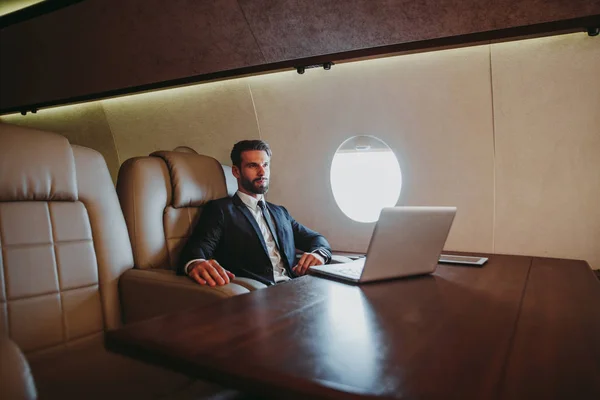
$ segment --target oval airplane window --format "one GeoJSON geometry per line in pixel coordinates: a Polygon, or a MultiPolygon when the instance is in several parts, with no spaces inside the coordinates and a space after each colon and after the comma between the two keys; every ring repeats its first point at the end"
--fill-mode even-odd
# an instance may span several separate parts
{"type": "Polygon", "coordinates": [[[344,214],[355,221],[368,223],[377,221],[382,208],[395,206],[398,200],[402,185],[402,177],[400,167],[396,156],[386,143],[374,136],[360,135],[346,140],[338,148],[333,158],[330,175],[332,191],[337,204],[344,214]]]}

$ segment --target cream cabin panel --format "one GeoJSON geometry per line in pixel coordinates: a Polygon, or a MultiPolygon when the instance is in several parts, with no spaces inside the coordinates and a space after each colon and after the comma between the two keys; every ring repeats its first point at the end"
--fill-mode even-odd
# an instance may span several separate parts
{"type": "Polygon", "coordinates": [[[11,124],[43,130],[54,132],[63,135],[73,144],[91,148],[101,153],[106,162],[114,183],[117,176],[119,167],[123,159],[119,159],[111,131],[100,103],[93,102],[91,103],[79,104],[39,110],[36,114],[28,113],[27,115],[13,114],[0,117],[0,121],[11,124]]]}
{"type": "Polygon", "coordinates": [[[156,150],[171,150],[179,146],[188,146],[200,153],[214,157],[224,164],[230,164],[229,156],[233,143],[243,139],[251,139],[259,137],[255,115],[248,86],[243,79],[209,83],[200,85],[166,90],[106,100],[102,103],[115,138],[121,161],[138,156],[145,156],[156,150]]]}
{"type": "MultiPolygon", "coordinates": [[[[446,245],[449,250],[492,251],[493,214],[493,131],[488,46],[474,47],[336,65],[329,71],[308,69],[304,75],[288,72],[248,78],[256,105],[262,137],[270,143],[274,152],[272,163],[272,185],[267,198],[272,202],[285,205],[293,216],[302,223],[325,234],[334,249],[350,251],[365,251],[374,225],[355,222],[346,217],[335,204],[330,185],[330,166],[337,147],[347,138],[361,134],[374,135],[388,144],[399,159],[403,181],[399,205],[449,205],[458,207],[458,213],[446,245]]],[[[361,182],[356,182],[356,190],[361,191],[361,182]]]]}
{"type": "Polygon", "coordinates": [[[497,170],[497,198],[496,251],[502,253],[521,254],[565,258],[586,259],[594,269],[600,268],[600,76],[598,69],[600,62],[600,38],[577,34],[492,45],[492,58],[496,128],[497,170]]]}

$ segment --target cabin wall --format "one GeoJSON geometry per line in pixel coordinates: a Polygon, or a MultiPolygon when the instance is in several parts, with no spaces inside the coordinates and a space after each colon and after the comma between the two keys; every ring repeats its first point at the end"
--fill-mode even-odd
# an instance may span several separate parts
{"type": "Polygon", "coordinates": [[[596,269],[600,269],[600,72],[600,41],[583,35],[568,35],[550,38],[494,45],[492,53],[492,71],[494,91],[494,118],[496,130],[496,196],[495,251],[503,253],[528,254],[556,257],[585,259],[596,269]]]}
{"type": "Polygon", "coordinates": [[[89,147],[101,153],[104,157],[112,177],[115,182],[119,167],[124,160],[119,158],[112,131],[106,116],[103,105],[99,102],[79,104],[41,110],[37,113],[24,116],[20,114],[1,116],[0,121],[63,134],[73,144],[89,147]]]}
{"type": "Polygon", "coordinates": [[[211,83],[41,111],[31,116],[12,115],[0,118],[6,122],[37,127],[62,133],[75,143],[98,149],[105,157],[114,178],[119,164],[131,157],[185,145],[228,164],[232,143],[245,138],[262,138],[270,143],[274,153],[269,201],[285,205],[296,219],[326,235],[335,250],[365,251],[374,225],[352,222],[337,209],[329,184],[329,166],[339,143],[356,134],[373,134],[386,142],[398,156],[404,179],[399,205],[457,205],[458,213],[445,249],[585,259],[595,268],[600,268],[600,94],[600,83],[596,69],[600,62],[600,40],[583,34],[567,35],[370,60],[336,65],[331,71],[309,70],[302,76],[291,71],[211,83]]]}
{"type": "MultiPolygon", "coordinates": [[[[311,226],[318,227],[331,241],[334,248],[365,251],[374,225],[350,221],[338,208],[329,185],[329,170],[335,150],[346,138],[359,134],[374,135],[386,142],[398,157],[403,177],[403,185],[399,205],[456,205],[460,211],[446,246],[452,249],[492,251],[493,179],[493,146],[488,47],[484,46],[382,59],[336,66],[336,71],[308,71],[305,76],[290,74],[267,75],[253,78],[251,84],[263,138],[273,145],[274,154],[284,154],[286,158],[273,161],[274,175],[271,198],[285,205],[295,217],[311,226]],[[282,169],[286,170],[284,177],[276,172],[282,169]]],[[[356,181],[356,192],[360,191],[362,183],[356,181]]]]}

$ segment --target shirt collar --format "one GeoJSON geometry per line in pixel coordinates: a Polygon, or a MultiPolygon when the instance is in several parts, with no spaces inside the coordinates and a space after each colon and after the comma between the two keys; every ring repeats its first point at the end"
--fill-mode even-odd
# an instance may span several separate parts
{"type": "Polygon", "coordinates": [[[238,190],[236,193],[237,195],[244,204],[249,208],[255,211],[258,209],[258,203],[260,200],[264,200],[264,196],[262,195],[258,195],[258,198],[253,197],[238,190]]]}

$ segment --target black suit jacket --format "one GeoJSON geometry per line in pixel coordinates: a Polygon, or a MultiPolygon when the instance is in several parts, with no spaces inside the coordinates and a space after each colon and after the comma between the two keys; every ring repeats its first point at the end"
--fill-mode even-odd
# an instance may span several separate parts
{"type": "MultiPolygon", "coordinates": [[[[256,221],[247,207],[238,196],[213,200],[205,205],[197,226],[182,251],[178,268],[178,274],[185,274],[184,267],[191,259],[216,259],[222,267],[241,277],[251,278],[267,284],[274,284],[273,267],[263,238],[256,221]]],[[[293,219],[284,207],[267,202],[266,206],[275,225],[281,258],[290,277],[297,277],[291,269],[295,264],[296,248],[308,252],[323,248],[328,256],[326,262],[330,260],[331,251],[329,243],[322,235],[307,228],[293,219]]]]}

